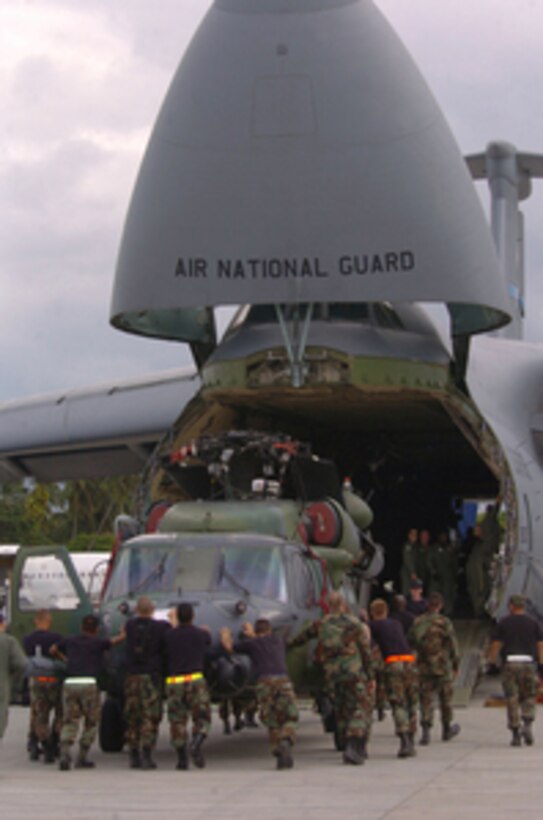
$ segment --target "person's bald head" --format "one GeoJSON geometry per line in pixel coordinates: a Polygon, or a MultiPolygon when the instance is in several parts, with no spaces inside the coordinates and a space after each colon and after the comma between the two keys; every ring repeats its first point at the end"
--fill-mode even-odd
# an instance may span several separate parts
{"type": "Polygon", "coordinates": [[[337,614],[343,612],[345,609],[345,601],[341,593],[337,591],[332,591],[329,596],[329,608],[331,613],[337,614]]]}
{"type": "Polygon", "coordinates": [[[152,617],[154,612],[155,608],[153,601],[147,596],[140,596],[137,601],[136,606],[136,614],[140,617],[148,618],[152,617]]]}

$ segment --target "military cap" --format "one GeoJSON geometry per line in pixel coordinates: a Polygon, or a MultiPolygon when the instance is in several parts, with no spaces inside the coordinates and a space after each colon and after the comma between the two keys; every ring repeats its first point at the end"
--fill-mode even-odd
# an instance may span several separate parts
{"type": "Polygon", "coordinates": [[[510,596],[509,603],[512,606],[516,608],[525,608],[526,604],[526,598],[522,595],[518,594],[514,594],[510,596]]]}
{"type": "Polygon", "coordinates": [[[423,587],[423,582],[419,579],[413,579],[410,583],[410,589],[422,589],[423,587]]]}

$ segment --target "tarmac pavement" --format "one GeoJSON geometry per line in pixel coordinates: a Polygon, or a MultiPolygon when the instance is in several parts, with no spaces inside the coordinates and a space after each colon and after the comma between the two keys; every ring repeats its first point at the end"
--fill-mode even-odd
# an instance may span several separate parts
{"type": "Polygon", "coordinates": [[[395,820],[497,818],[543,818],[543,714],[536,722],[534,747],[510,748],[504,708],[485,708],[486,695],[500,691],[499,679],[486,679],[468,706],[455,712],[463,731],[457,738],[444,744],[440,739],[440,728],[434,727],[431,746],[418,748],[417,758],[397,759],[398,744],[389,712],[383,722],[374,724],[368,762],[358,767],[344,765],[309,704],[302,705],[299,740],[295,748],[295,768],[276,772],[263,727],[248,729],[228,737],[222,736],[222,724],[215,712],[212,735],[204,746],[208,766],[203,770],[175,771],[173,751],[168,746],[167,723],[164,719],[156,757],[159,768],[155,771],[128,770],[128,753],[106,754],[94,748],[89,756],[97,762],[97,769],[62,772],[55,766],[28,762],[25,746],[29,709],[12,706],[8,731],[0,747],[0,819],[5,820],[135,820],[173,818],[241,820],[333,820],[340,817],[395,820]]]}

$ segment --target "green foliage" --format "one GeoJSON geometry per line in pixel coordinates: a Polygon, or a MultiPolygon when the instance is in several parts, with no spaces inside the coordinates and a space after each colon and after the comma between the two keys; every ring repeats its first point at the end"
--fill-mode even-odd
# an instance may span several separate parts
{"type": "Polygon", "coordinates": [[[130,513],[133,508],[133,499],[139,480],[137,476],[127,476],[119,478],[108,478],[96,480],[83,480],[44,485],[29,481],[0,485],[0,542],[34,545],[64,544],[76,550],[109,549],[113,542],[113,525],[116,516],[122,513],[130,513]]]}
{"type": "Polygon", "coordinates": [[[111,551],[115,538],[113,533],[79,533],[66,544],[70,552],[101,551],[111,551]]]}

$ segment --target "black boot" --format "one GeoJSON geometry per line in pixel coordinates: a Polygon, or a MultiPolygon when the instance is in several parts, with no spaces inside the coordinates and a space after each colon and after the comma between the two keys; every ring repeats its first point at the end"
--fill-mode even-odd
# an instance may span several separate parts
{"type": "Polygon", "coordinates": [[[142,749],[142,753],[141,768],[144,770],[153,770],[157,768],[157,764],[152,757],[152,748],[145,745],[142,749]]]}
{"type": "Polygon", "coordinates": [[[69,770],[71,767],[70,744],[65,743],[61,743],[60,751],[59,768],[60,770],[65,771],[69,770]]]}
{"type": "Polygon", "coordinates": [[[407,735],[409,755],[407,756],[413,757],[417,754],[415,746],[415,733],[410,731],[407,735]]]}
{"type": "Polygon", "coordinates": [[[197,733],[194,737],[191,744],[190,750],[193,761],[196,767],[201,768],[205,767],[205,761],[202,750],[202,746],[206,736],[201,733],[197,733]]]}
{"type": "Polygon", "coordinates": [[[189,763],[186,744],[184,746],[177,748],[177,762],[176,769],[181,770],[188,770],[189,766],[189,763]]]}
{"type": "Polygon", "coordinates": [[[428,724],[422,724],[422,732],[420,741],[420,745],[430,745],[430,734],[431,726],[428,724]]]}
{"type": "Polygon", "coordinates": [[[512,735],[511,743],[510,745],[514,747],[521,747],[521,736],[519,727],[515,727],[511,729],[512,735]]]}
{"type": "Polygon", "coordinates": [[[359,749],[359,744],[360,738],[352,737],[353,736],[347,738],[343,755],[343,761],[345,764],[356,765],[360,765],[363,763],[363,759],[360,754],[359,749]]]}
{"type": "Polygon", "coordinates": [[[291,747],[292,745],[289,739],[286,738],[281,740],[278,747],[274,753],[277,758],[277,769],[288,769],[293,767],[293,760],[291,752],[291,747]]]}
{"type": "Polygon", "coordinates": [[[232,731],[229,720],[227,718],[224,722],[223,734],[225,735],[229,735],[233,732],[232,731]]]}
{"type": "Polygon", "coordinates": [[[367,743],[367,737],[362,737],[364,738],[359,738],[357,746],[357,750],[363,764],[368,758],[367,743]]]}
{"type": "Polygon", "coordinates": [[[141,761],[139,749],[140,748],[134,747],[129,749],[129,768],[133,769],[137,769],[141,768],[141,761]]]}
{"type": "Polygon", "coordinates": [[[56,759],[60,756],[60,737],[57,731],[53,730],[51,737],[51,741],[53,752],[56,759]]]}
{"type": "Polygon", "coordinates": [[[400,747],[397,756],[400,758],[406,758],[410,756],[410,752],[408,734],[406,733],[402,733],[399,735],[400,739],[400,747]]]}
{"type": "Polygon", "coordinates": [[[235,721],[234,727],[234,731],[237,732],[241,731],[244,727],[244,721],[240,716],[236,716],[235,721]]]}
{"type": "Polygon", "coordinates": [[[244,720],[244,725],[249,728],[258,728],[258,723],[255,718],[255,714],[251,714],[247,715],[246,713],[244,720]]]}
{"type": "Polygon", "coordinates": [[[79,753],[75,763],[75,768],[84,768],[86,769],[95,767],[95,763],[87,759],[87,755],[89,750],[87,746],[80,745],[79,753]]]}
{"type": "Polygon", "coordinates": [[[453,724],[445,723],[444,722],[442,732],[442,741],[448,741],[460,733],[460,727],[457,723],[453,724]]]}
{"type": "Polygon", "coordinates": [[[521,730],[522,739],[524,740],[525,744],[530,746],[533,745],[534,741],[532,730],[532,721],[528,719],[523,719],[523,726],[521,730]]]}
{"type": "Polygon", "coordinates": [[[29,734],[27,748],[28,748],[29,758],[32,761],[38,761],[40,754],[40,747],[38,739],[36,735],[32,732],[29,734]]]}
{"type": "Polygon", "coordinates": [[[55,750],[54,739],[52,735],[44,742],[44,763],[55,763],[55,750]]]}
{"type": "Polygon", "coordinates": [[[381,722],[385,719],[385,711],[384,707],[380,706],[377,709],[377,713],[378,721],[381,722]]]}

